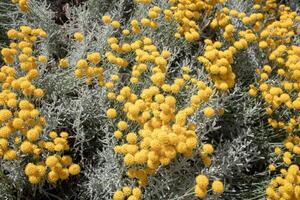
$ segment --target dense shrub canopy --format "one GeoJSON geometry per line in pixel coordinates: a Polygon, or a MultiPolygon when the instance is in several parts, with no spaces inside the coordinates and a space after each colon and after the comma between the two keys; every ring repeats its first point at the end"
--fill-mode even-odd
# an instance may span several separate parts
{"type": "Polygon", "coordinates": [[[176,200],[191,199],[242,199],[295,200],[300,199],[300,140],[299,136],[300,120],[300,2],[296,0],[287,1],[265,0],[101,0],[71,1],[21,0],[5,0],[0,2],[0,46],[1,50],[0,69],[0,199],[112,199],[116,200],[161,199],[176,200]]]}

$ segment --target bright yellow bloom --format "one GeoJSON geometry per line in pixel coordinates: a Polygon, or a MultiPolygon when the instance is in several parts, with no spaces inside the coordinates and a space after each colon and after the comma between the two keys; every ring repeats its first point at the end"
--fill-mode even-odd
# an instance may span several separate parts
{"type": "Polygon", "coordinates": [[[219,193],[223,193],[224,189],[224,186],[222,182],[218,180],[214,181],[212,184],[212,188],[213,192],[221,194],[219,193]]]}

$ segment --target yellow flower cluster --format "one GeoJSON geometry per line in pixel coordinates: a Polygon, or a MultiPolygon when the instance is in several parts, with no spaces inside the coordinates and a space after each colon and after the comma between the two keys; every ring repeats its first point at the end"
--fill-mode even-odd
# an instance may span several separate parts
{"type": "Polygon", "coordinates": [[[84,39],[84,35],[80,32],[75,32],[74,35],[74,39],[79,42],[82,42],[84,39]]]}
{"type": "MultiPolygon", "coordinates": [[[[93,52],[88,54],[87,58],[78,60],[76,66],[75,75],[80,78],[86,78],[88,84],[92,83],[93,77],[96,77],[98,86],[104,86],[107,90],[107,97],[111,102],[111,107],[106,111],[107,118],[114,120],[118,129],[113,133],[119,144],[114,147],[115,152],[122,155],[124,163],[128,168],[127,175],[133,179],[137,179],[140,187],[147,185],[147,180],[149,175],[154,173],[161,165],[168,165],[179,153],[189,158],[199,142],[196,132],[196,125],[189,122],[189,117],[199,109],[201,104],[208,102],[213,90],[202,81],[191,76],[189,66],[182,66],[179,77],[167,77],[168,65],[168,60],[172,54],[167,50],[160,50],[153,42],[151,38],[144,36],[139,36],[139,38],[131,42],[123,42],[115,37],[109,37],[107,42],[111,50],[105,52],[103,58],[110,64],[119,68],[126,68],[130,70],[131,76],[125,79],[129,81],[128,85],[125,84],[121,73],[111,74],[109,80],[104,80],[104,68],[95,66],[100,63],[101,57],[98,52],[93,52]],[[176,96],[187,89],[193,89],[194,92],[189,99],[189,104],[183,108],[179,108],[176,96]],[[148,80],[151,85],[144,85],[143,88],[136,91],[136,86],[148,80]],[[127,54],[134,54],[134,60],[129,68],[129,60],[127,60],[127,54]],[[114,119],[121,116],[122,120],[116,120],[114,119]],[[121,107],[121,110],[116,110],[117,107],[121,107]]],[[[134,34],[140,33],[144,26],[156,27],[154,20],[158,17],[161,8],[153,6],[148,13],[149,19],[143,18],[140,22],[134,19],[130,21],[131,26],[131,30],[125,29],[118,29],[122,26],[115,20],[114,22],[109,16],[102,16],[102,22],[111,26],[121,32],[123,36],[128,36],[130,31],[134,34]]],[[[123,199],[128,196],[128,199],[139,199],[140,195],[130,195],[129,192],[120,191],[115,192],[114,199],[123,199]]],[[[213,147],[208,145],[204,145],[203,156],[204,162],[210,161],[209,155],[213,153],[213,147]]],[[[208,118],[214,117],[217,114],[213,107],[207,107],[203,109],[203,114],[208,118]]]]}
{"type": "Polygon", "coordinates": [[[59,60],[59,67],[64,69],[68,67],[69,67],[69,60],[65,58],[63,58],[59,60]]]}
{"type": "Polygon", "coordinates": [[[272,179],[266,189],[266,192],[268,199],[272,200],[287,199],[300,199],[300,175],[299,166],[295,164],[291,165],[286,169],[282,169],[280,170],[281,174],[272,179]]]}
{"type": "MultiPolygon", "coordinates": [[[[188,118],[199,108],[201,103],[208,101],[212,93],[212,88],[208,87],[204,82],[191,77],[189,66],[183,66],[181,70],[181,77],[176,77],[170,82],[167,77],[168,63],[171,53],[166,50],[159,51],[159,49],[149,37],[137,35],[139,39],[132,42],[121,42],[117,37],[110,37],[107,41],[111,51],[106,51],[104,57],[108,63],[130,71],[131,75],[127,86],[121,78],[127,79],[119,74],[113,74],[108,81],[104,80],[103,67],[96,67],[100,61],[100,54],[95,52],[77,62],[75,74],[78,78],[86,77],[89,85],[95,76],[98,84],[107,88],[107,96],[112,105],[119,104],[123,112],[119,112],[114,108],[109,108],[105,114],[111,120],[121,116],[122,121],[115,121],[117,129],[113,134],[120,143],[114,147],[115,153],[122,154],[124,163],[128,168],[128,177],[138,179],[139,186],[145,186],[149,175],[154,173],[160,165],[167,165],[179,154],[189,157],[199,142],[195,132],[196,126],[188,122],[188,118]],[[183,89],[197,87],[196,93],[191,96],[189,105],[184,108],[178,108],[176,97],[183,89]],[[151,85],[146,85],[139,91],[135,91],[135,86],[145,82],[148,77],[151,81],[151,85]],[[135,56],[134,61],[130,61],[126,55],[131,53],[135,56]]],[[[300,109],[300,98],[292,99],[292,92],[298,90],[300,73],[298,67],[300,55],[299,47],[290,45],[291,39],[295,34],[295,24],[300,18],[286,6],[278,6],[274,0],[261,1],[256,0],[252,8],[255,12],[249,15],[225,7],[216,13],[209,26],[216,31],[221,31],[227,43],[205,39],[205,53],[198,57],[198,61],[203,64],[217,89],[225,91],[233,87],[236,77],[232,68],[237,51],[247,49],[249,45],[256,44],[266,56],[270,63],[264,63],[262,69],[256,69],[260,78],[258,88],[254,84],[250,85],[249,95],[256,96],[260,92],[269,106],[265,110],[272,116],[274,110],[284,105],[294,111],[300,109]],[[283,80],[279,86],[268,82],[269,77],[276,65],[278,76],[283,80]],[[230,20],[239,20],[244,28],[236,27],[230,20]],[[275,17],[278,13],[279,17],[275,17]]],[[[141,19],[131,19],[130,24],[131,28],[121,30],[123,25],[118,20],[112,20],[110,16],[102,16],[102,22],[121,32],[123,36],[129,36],[130,33],[137,34],[141,33],[143,28],[149,27],[153,29],[158,27],[157,19],[162,16],[169,22],[174,18],[179,25],[175,37],[179,38],[183,37],[190,42],[199,39],[201,32],[198,27],[202,11],[211,12],[217,4],[223,4],[223,1],[179,0],[169,0],[170,8],[164,10],[157,6],[151,7],[148,11],[148,16],[141,19]]],[[[299,118],[294,116],[287,122],[278,121],[270,117],[269,122],[274,128],[278,127],[286,129],[288,133],[299,127],[299,118]]],[[[201,175],[196,182],[195,192],[198,197],[205,198],[209,181],[205,176],[201,175]]],[[[200,150],[200,156],[205,166],[211,166],[211,155],[214,151],[212,144],[204,144],[200,150]]],[[[114,199],[139,199],[140,196],[131,195],[130,188],[114,192],[114,199]]],[[[219,181],[213,181],[212,190],[216,193],[222,193],[224,189],[223,183],[219,181]]],[[[205,107],[202,113],[208,118],[214,117],[217,112],[213,107],[205,107]]],[[[292,165],[292,155],[289,151],[283,155],[284,164],[292,165]]],[[[77,32],[76,41],[82,41],[84,37],[77,32]]],[[[147,0],[137,0],[138,3],[147,4],[152,2],[147,0]]],[[[269,165],[270,170],[276,170],[275,165],[269,165]]],[[[293,148],[297,152],[297,145],[293,144],[293,148]]]]}
{"type": "MultiPolygon", "coordinates": [[[[202,174],[201,174],[196,177],[195,195],[200,198],[203,199],[206,197],[207,193],[208,186],[209,184],[209,180],[207,176],[202,174]]],[[[214,193],[219,194],[223,193],[224,189],[224,186],[222,182],[218,180],[214,180],[211,186],[214,193]]]]}
{"type": "MultiPolygon", "coordinates": [[[[38,67],[39,63],[47,62],[47,57],[43,55],[36,57],[33,50],[35,41],[40,37],[47,37],[47,34],[41,29],[34,29],[28,26],[21,26],[19,31],[12,29],[7,32],[7,36],[12,40],[8,48],[2,48],[1,53],[6,65],[2,66],[0,70],[0,84],[1,88],[0,97],[0,104],[2,108],[0,111],[0,121],[1,125],[0,132],[0,156],[7,160],[12,160],[16,159],[23,154],[31,157],[38,164],[28,163],[25,168],[25,173],[28,177],[30,183],[35,184],[39,183],[46,173],[47,169],[47,162],[48,158],[57,156],[55,153],[61,154],[64,150],[70,150],[67,142],[68,134],[65,132],[60,133],[60,137],[57,137],[57,133],[51,132],[48,137],[44,137],[43,132],[43,127],[46,122],[44,117],[40,116],[40,112],[35,106],[32,100],[38,100],[44,96],[44,91],[40,88],[36,88],[33,82],[39,75],[38,67]],[[53,156],[47,157],[49,152],[55,152],[53,156]],[[43,159],[46,159],[46,165],[43,160],[43,159]]],[[[67,174],[75,175],[79,173],[80,169],[76,164],[72,165],[72,158],[68,165],[56,163],[55,170],[59,170],[61,166],[69,166],[67,174]]],[[[64,171],[57,171],[61,177],[69,176],[61,174],[66,170],[62,169],[64,171]]],[[[60,160],[65,160],[63,156],[60,160]]]]}
{"type": "MultiPolygon", "coordinates": [[[[129,86],[124,86],[116,94],[116,88],[112,87],[108,87],[110,98],[113,102],[122,104],[124,113],[127,119],[126,121],[119,121],[117,124],[118,130],[114,133],[117,139],[123,139],[123,134],[126,143],[115,147],[116,152],[124,155],[124,162],[126,166],[131,167],[140,164],[145,165],[145,169],[140,169],[136,170],[132,168],[128,170],[128,175],[140,179],[140,185],[146,185],[146,175],[153,172],[161,165],[167,165],[175,158],[177,153],[183,154],[185,156],[191,156],[192,150],[196,147],[198,140],[195,131],[195,125],[187,123],[188,119],[199,107],[201,103],[207,101],[212,93],[211,88],[207,87],[204,82],[190,77],[188,74],[189,68],[186,66],[182,67],[182,77],[176,78],[172,84],[166,83],[167,60],[171,54],[167,51],[163,51],[159,53],[150,38],[144,37],[141,41],[140,48],[135,50],[137,63],[133,66],[130,81],[133,85],[138,84],[142,75],[148,68],[151,63],[155,64],[149,77],[153,85],[145,88],[139,94],[135,94],[129,86]],[[178,94],[185,84],[193,84],[197,87],[197,93],[191,97],[189,106],[178,111],[176,105],[177,101],[174,95],[178,94]],[[140,129],[136,131],[130,131],[131,127],[128,127],[128,121],[134,122],[140,125],[140,129]],[[187,80],[192,80],[192,82],[188,83],[187,80]],[[152,50],[156,52],[153,56],[152,50]],[[143,56],[146,54],[150,54],[150,56],[143,56]],[[153,47],[151,49],[147,46],[153,47]]],[[[110,108],[107,112],[108,118],[114,118],[117,114],[115,110],[110,108]]],[[[111,83],[107,81],[106,86],[111,83]]]]}
{"type": "Polygon", "coordinates": [[[201,159],[206,167],[209,167],[210,166],[212,161],[211,160],[210,156],[214,151],[214,149],[212,145],[210,144],[204,144],[200,150],[200,153],[199,151],[201,159]]]}
{"type": "Polygon", "coordinates": [[[195,195],[198,197],[203,199],[207,194],[207,189],[209,184],[209,180],[207,176],[202,174],[200,176],[199,174],[196,178],[195,195]]]}
{"type": "MultiPolygon", "coordinates": [[[[218,50],[222,47],[222,43],[218,41],[213,42],[210,40],[205,40],[206,48],[203,56],[198,57],[198,61],[204,64],[206,69],[210,75],[217,89],[222,90],[227,90],[234,86],[235,78],[234,71],[233,73],[231,64],[234,62],[233,57],[237,52],[238,50],[242,50],[247,48],[250,42],[257,42],[258,39],[255,33],[259,32],[265,18],[263,14],[257,11],[262,7],[256,3],[253,7],[257,12],[252,14],[248,16],[243,12],[239,12],[233,9],[231,10],[225,7],[220,11],[216,13],[215,18],[211,21],[210,25],[211,29],[223,31],[223,35],[224,39],[228,41],[228,44],[232,44],[228,48],[222,51],[218,50]],[[237,28],[231,23],[232,19],[236,20],[240,20],[245,26],[245,30],[242,30],[236,33],[237,28]],[[250,25],[253,28],[249,28],[250,25]]],[[[250,91],[253,95],[255,94],[253,90],[250,91]]]]}
{"type": "Polygon", "coordinates": [[[26,12],[28,12],[29,9],[28,4],[28,0],[12,0],[10,1],[14,4],[18,4],[19,8],[20,6],[21,11],[26,12]]]}
{"type": "MultiPolygon", "coordinates": [[[[283,162],[288,168],[280,168],[280,174],[273,178],[266,189],[266,193],[269,199],[274,199],[274,200],[283,198],[286,199],[300,199],[300,177],[299,166],[296,160],[295,164],[292,164],[297,158],[300,154],[300,138],[297,136],[289,136],[284,142],[284,146],[285,152],[282,152],[282,149],[280,147],[276,147],[274,152],[278,157],[282,157],[283,162]]],[[[269,171],[275,171],[277,167],[273,164],[269,164],[269,171]]]]}
{"type": "MultiPolygon", "coordinates": [[[[275,154],[282,157],[282,161],[289,169],[279,168],[274,164],[269,165],[270,172],[280,170],[280,174],[271,180],[266,190],[268,199],[300,199],[299,172],[299,166],[295,158],[300,154],[299,141],[299,136],[293,136],[294,131],[299,130],[299,118],[297,110],[300,109],[299,91],[300,63],[300,47],[292,44],[292,37],[297,34],[296,26],[300,21],[300,17],[288,7],[283,5],[277,5],[274,0],[270,0],[263,2],[258,0],[252,9],[256,12],[248,16],[244,13],[230,10],[223,10],[223,12],[240,19],[247,29],[238,34],[248,42],[256,42],[257,46],[266,58],[266,61],[262,63],[262,67],[256,70],[258,77],[258,84],[250,84],[249,95],[254,97],[259,93],[267,104],[266,111],[269,116],[268,123],[274,128],[280,128],[285,130],[288,136],[284,143],[286,151],[282,154],[282,149],[278,147],[275,148],[275,154]],[[282,110],[288,110],[288,114],[283,117],[282,110]],[[255,33],[256,37],[251,34],[255,33]]],[[[227,25],[225,29],[224,37],[231,32],[227,25]]],[[[240,45],[234,42],[234,46],[238,49],[240,45]]],[[[231,40],[229,36],[227,40],[231,40]]]]}
{"type": "Polygon", "coordinates": [[[94,52],[87,55],[87,59],[80,59],[77,63],[76,65],[75,76],[79,78],[87,77],[86,82],[89,86],[90,85],[93,83],[93,79],[95,78],[97,79],[97,83],[102,86],[104,85],[103,71],[104,71],[102,67],[100,67],[96,66],[100,63],[101,59],[100,53],[96,52],[94,52]]]}
{"type": "Polygon", "coordinates": [[[25,173],[28,177],[29,182],[32,184],[38,184],[41,180],[46,174],[47,172],[47,178],[49,182],[54,183],[58,181],[59,179],[61,180],[65,180],[71,175],[76,175],[80,173],[80,166],[77,164],[73,164],[72,162],[72,158],[69,156],[65,156],[53,155],[47,157],[46,162],[39,162],[38,164],[28,163],[25,168],[25,173]],[[47,170],[47,166],[50,170],[48,173],[47,170]]]}
{"type": "MultiPolygon", "coordinates": [[[[223,4],[225,0],[214,0],[210,1],[196,0],[169,0],[169,7],[162,11],[164,18],[166,22],[171,22],[174,18],[178,25],[176,32],[175,37],[178,38],[184,37],[187,41],[191,42],[200,39],[201,30],[199,28],[199,23],[205,24],[204,20],[213,10],[217,4],[223,4]],[[202,13],[205,12],[205,15],[202,13]]],[[[149,9],[148,13],[149,19],[156,19],[161,11],[161,8],[156,6],[149,9]]],[[[145,26],[149,26],[156,29],[156,23],[148,19],[143,18],[141,23],[145,26]]],[[[147,4],[152,1],[139,0],[136,2],[143,4],[147,4]]]]}
{"type": "Polygon", "coordinates": [[[54,183],[60,179],[63,180],[67,179],[69,176],[70,175],[76,175],[80,173],[80,166],[77,164],[73,164],[72,162],[72,158],[69,156],[65,156],[51,155],[53,156],[48,156],[45,162],[46,166],[50,168],[50,172],[48,174],[48,181],[54,183]]]}
{"type": "Polygon", "coordinates": [[[66,155],[62,156],[59,155],[61,152],[69,150],[69,146],[67,140],[68,136],[68,132],[61,132],[59,137],[56,132],[53,131],[49,133],[50,141],[40,140],[37,145],[28,141],[24,141],[20,146],[20,151],[25,154],[31,154],[36,155],[35,158],[37,160],[37,164],[32,163],[28,163],[25,168],[25,173],[28,177],[30,183],[34,184],[38,184],[41,180],[47,173],[47,178],[49,182],[54,183],[59,180],[65,180],[71,175],[76,175],[80,173],[80,167],[78,164],[74,164],[71,157],[66,155]],[[42,160],[38,157],[43,155],[43,150],[47,155],[45,159],[46,160],[42,160]],[[37,156],[35,152],[38,152],[37,156]]]}
{"type": "MultiPolygon", "coordinates": [[[[267,1],[265,6],[261,7],[257,5],[253,7],[262,12],[270,10],[279,10],[279,20],[270,20],[269,24],[261,24],[258,31],[254,24],[252,30],[258,33],[258,45],[261,50],[266,56],[268,60],[261,68],[256,70],[259,78],[258,86],[251,85],[248,93],[252,96],[256,96],[259,91],[267,104],[266,111],[270,116],[269,123],[273,128],[283,128],[289,134],[298,129],[299,119],[297,115],[294,115],[299,108],[300,110],[300,99],[295,95],[299,90],[299,82],[297,77],[300,77],[300,47],[291,44],[292,38],[296,33],[296,25],[300,20],[300,16],[290,10],[290,8],[283,5],[278,6],[277,4],[272,1],[267,1]],[[292,115],[286,117],[286,120],[276,117],[281,109],[286,109],[293,113],[292,115]],[[271,76],[275,70],[276,69],[277,78],[276,83],[274,81],[270,82],[271,76]]],[[[245,16],[242,21],[249,26],[253,23],[250,16],[245,16]]],[[[269,16],[265,14],[263,18],[272,19],[273,15],[269,16]]]]}
{"type": "Polygon", "coordinates": [[[198,57],[198,61],[202,63],[205,67],[205,68],[208,72],[217,89],[224,91],[234,86],[236,75],[233,73],[231,64],[233,64],[234,60],[233,61],[233,56],[236,52],[236,48],[232,46],[227,49],[223,51],[221,50],[217,50],[222,47],[222,43],[217,41],[213,43],[211,40],[207,39],[206,38],[205,43],[206,45],[204,54],[203,55],[198,57]]]}
{"type": "Polygon", "coordinates": [[[121,189],[123,190],[119,190],[115,192],[113,196],[113,200],[124,200],[126,196],[127,198],[127,200],[137,200],[141,198],[142,194],[141,189],[139,187],[131,188],[127,186],[126,186],[121,189]]]}

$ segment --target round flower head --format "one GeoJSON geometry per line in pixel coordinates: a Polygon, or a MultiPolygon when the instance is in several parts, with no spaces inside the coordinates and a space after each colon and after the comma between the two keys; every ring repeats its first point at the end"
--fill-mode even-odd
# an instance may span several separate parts
{"type": "Polygon", "coordinates": [[[131,194],[132,190],[130,187],[126,186],[122,188],[123,193],[127,196],[129,196],[131,194]]]}
{"type": "Polygon", "coordinates": [[[72,175],[76,175],[80,173],[80,169],[81,170],[79,165],[77,164],[73,164],[71,165],[70,165],[69,169],[69,173],[72,175]]]}
{"type": "Polygon", "coordinates": [[[125,195],[124,194],[122,191],[116,191],[113,196],[113,200],[123,200],[125,195]]]}
{"type": "Polygon", "coordinates": [[[135,133],[131,132],[132,133],[129,133],[126,137],[127,142],[131,144],[135,144],[137,141],[137,135],[135,133]]]}
{"type": "Polygon", "coordinates": [[[209,178],[208,180],[207,176],[203,175],[198,175],[196,178],[196,183],[200,188],[205,189],[206,189],[209,183],[209,178]]]}
{"type": "Polygon", "coordinates": [[[59,60],[59,67],[63,68],[67,68],[69,66],[69,62],[68,59],[64,58],[63,58],[59,60]]]}
{"type": "Polygon", "coordinates": [[[133,188],[132,192],[133,196],[137,197],[135,198],[140,198],[142,194],[141,189],[137,187],[133,188]]]}
{"type": "Polygon", "coordinates": [[[125,130],[127,127],[127,123],[124,121],[120,121],[119,123],[118,121],[117,127],[121,130],[125,130]]]}
{"type": "Polygon", "coordinates": [[[2,109],[1,111],[0,109],[0,121],[2,122],[6,121],[12,117],[12,112],[10,110],[6,109],[2,109]]]}
{"type": "Polygon", "coordinates": [[[212,145],[210,144],[204,144],[202,148],[203,152],[208,154],[212,154],[214,151],[214,149],[212,145]]]}
{"type": "Polygon", "coordinates": [[[47,157],[46,161],[46,165],[50,167],[54,167],[58,162],[58,160],[56,156],[50,156],[48,157],[47,157]]]}
{"type": "Polygon", "coordinates": [[[48,174],[48,178],[49,182],[54,183],[57,181],[58,181],[59,177],[58,173],[57,173],[54,171],[50,171],[48,174]]]}
{"type": "Polygon", "coordinates": [[[99,63],[101,59],[100,53],[96,52],[88,54],[87,59],[88,60],[94,64],[95,64],[95,65],[99,63]]]}
{"type": "Polygon", "coordinates": [[[80,42],[84,40],[84,37],[82,33],[78,32],[76,32],[75,34],[74,32],[74,37],[76,41],[80,42]]]}
{"type": "Polygon", "coordinates": [[[224,189],[224,186],[222,182],[218,180],[214,181],[212,184],[212,188],[213,192],[221,194],[219,193],[223,193],[224,189]]]}
{"type": "Polygon", "coordinates": [[[207,195],[207,190],[205,189],[200,188],[197,184],[195,187],[195,195],[200,198],[202,199],[206,197],[205,196],[207,195]]]}
{"type": "Polygon", "coordinates": [[[111,24],[113,28],[118,29],[120,27],[120,23],[117,21],[112,21],[111,24]]]}
{"type": "Polygon", "coordinates": [[[111,109],[108,109],[106,113],[108,118],[111,119],[118,117],[117,116],[117,111],[113,108],[109,108],[111,109]]]}
{"type": "Polygon", "coordinates": [[[269,168],[270,171],[275,171],[276,170],[276,166],[274,164],[270,164],[268,168],[269,168]]]}
{"type": "Polygon", "coordinates": [[[38,177],[34,176],[29,176],[29,182],[34,185],[39,183],[40,181],[40,179],[38,177]]]}
{"type": "Polygon", "coordinates": [[[44,91],[42,89],[38,88],[39,89],[35,89],[34,92],[34,96],[38,98],[40,98],[44,96],[44,91]]]}
{"type": "Polygon", "coordinates": [[[207,107],[206,109],[205,107],[203,111],[205,116],[209,118],[213,117],[215,114],[215,110],[211,107],[207,107]]]}
{"type": "Polygon", "coordinates": [[[27,176],[31,176],[36,174],[38,171],[38,170],[37,166],[32,163],[28,163],[25,168],[25,173],[27,176]]]}
{"type": "Polygon", "coordinates": [[[14,160],[16,157],[16,151],[12,149],[9,150],[8,150],[4,153],[4,157],[3,158],[7,160],[14,160]]]}
{"type": "Polygon", "coordinates": [[[111,17],[106,15],[102,17],[102,22],[105,24],[109,24],[111,20],[111,17]]]}
{"type": "Polygon", "coordinates": [[[129,200],[138,200],[138,198],[136,196],[132,195],[131,195],[126,199],[129,200]]]}

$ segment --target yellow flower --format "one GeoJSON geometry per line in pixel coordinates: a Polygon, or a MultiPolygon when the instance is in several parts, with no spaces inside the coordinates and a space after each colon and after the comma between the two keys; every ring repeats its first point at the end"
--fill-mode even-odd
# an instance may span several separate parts
{"type": "Polygon", "coordinates": [[[74,37],[76,41],[80,42],[84,40],[84,37],[82,33],[78,32],[76,32],[75,34],[74,32],[74,37]]]}
{"type": "Polygon", "coordinates": [[[67,139],[69,135],[67,132],[64,131],[60,133],[60,137],[65,138],[63,139],[67,139]]]}
{"type": "Polygon", "coordinates": [[[87,59],[91,62],[96,65],[97,64],[100,62],[101,58],[100,53],[96,52],[92,53],[87,55],[87,59]]]}
{"type": "Polygon", "coordinates": [[[268,168],[269,168],[270,171],[275,171],[276,170],[276,166],[274,164],[270,164],[268,168]]]}
{"type": "Polygon", "coordinates": [[[21,144],[20,148],[21,152],[25,153],[29,153],[32,152],[32,143],[28,142],[30,141],[25,141],[21,144]]]}
{"type": "Polygon", "coordinates": [[[207,194],[207,190],[205,189],[200,188],[197,184],[195,187],[195,195],[200,198],[202,199],[205,198],[206,194],[207,194]]]}
{"type": "Polygon", "coordinates": [[[127,29],[124,29],[122,32],[122,33],[124,36],[128,36],[130,33],[131,32],[127,29]]]}
{"type": "Polygon", "coordinates": [[[80,173],[80,166],[77,164],[71,164],[69,168],[69,173],[72,175],[76,175],[80,173]]]}
{"type": "Polygon", "coordinates": [[[127,196],[129,196],[130,195],[132,191],[130,187],[126,186],[122,188],[123,193],[127,196]]]}
{"type": "Polygon", "coordinates": [[[206,109],[205,107],[203,111],[205,116],[209,118],[213,117],[215,114],[215,110],[211,107],[207,107],[206,109]]]}
{"type": "Polygon", "coordinates": [[[62,59],[60,59],[59,62],[59,66],[62,68],[67,68],[69,66],[69,62],[68,59],[64,58],[62,59]]]}
{"type": "Polygon", "coordinates": [[[45,56],[42,55],[38,57],[38,61],[44,63],[48,61],[48,58],[45,56]]]}
{"type": "Polygon", "coordinates": [[[40,182],[40,178],[36,176],[29,176],[29,182],[32,184],[38,184],[40,182]]]}
{"type": "Polygon", "coordinates": [[[56,172],[51,170],[48,174],[48,178],[49,182],[54,183],[57,181],[58,181],[59,177],[58,173],[56,173],[56,172]]]}
{"type": "Polygon", "coordinates": [[[137,187],[133,188],[132,192],[133,196],[137,197],[135,198],[140,198],[142,194],[141,189],[137,187]]]}
{"type": "Polygon", "coordinates": [[[31,176],[35,175],[38,171],[38,170],[37,166],[32,163],[28,163],[25,168],[25,173],[27,176],[31,176]]]}
{"type": "Polygon", "coordinates": [[[214,181],[212,184],[212,188],[213,192],[218,193],[218,194],[223,193],[224,189],[224,186],[222,182],[218,180],[214,181]]]}
{"type": "Polygon", "coordinates": [[[294,146],[295,145],[291,142],[287,142],[284,144],[286,148],[290,151],[292,151],[292,150],[294,146]]]}
{"type": "Polygon", "coordinates": [[[42,98],[44,95],[44,91],[42,89],[38,88],[34,90],[34,96],[38,98],[42,98]]]}
{"type": "Polygon", "coordinates": [[[123,44],[121,48],[123,50],[121,51],[127,52],[131,51],[131,47],[130,44],[126,43],[124,44],[123,44]]]}
{"type": "Polygon", "coordinates": [[[12,133],[12,129],[11,128],[7,126],[4,126],[0,128],[0,137],[5,138],[10,137],[8,136],[12,133]]]}
{"type": "Polygon", "coordinates": [[[203,164],[206,166],[204,167],[209,167],[211,165],[212,161],[210,157],[208,156],[203,156],[201,157],[203,164]]]}
{"type": "Polygon", "coordinates": [[[259,43],[259,47],[263,49],[268,47],[268,43],[266,41],[262,41],[260,42],[259,43]]]}
{"type": "Polygon", "coordinates": [[[111,24],[113,28],[118,29],[120,27],[120,23],[119,22],[115,20],[116,21],[112,21],[111,24]]]}
{"type": "Polygon", "coordinates": [[[7,34],[8,38],[12,39],[17,37],[18,31],[15,30],[15,29],[11,29],[7,31],[7,34]]]}
{"type": "Polygon", "coordinates": [[[148,12],[148,16],[153,19],[154,19],[158,17],[158,13],[153,10],[148,12]]]}
{"type": "Polygon", "coordinates": [[[49,134],[50,138],[53,139],[57,138],[58,135],[57,134],[55,131],[51,131],[49,134]]]}
{"type": "Polygon", "coordinates": [[[151,20],[150,20],[146,18],[142,18],[141,21],[142,25],[146,26],[150,26],[151,24],[151,20]]]}
{"type": "Polygon", "coordinates": [[[203,175],[198,175],[196,178],[196,184],[202,189],[206,189],[209,183],[209,178],[208,180],[207,176],[203,175]]]}
{"type": "Polygon", "coordinates": [[[210,144],[204,144],[202,148],[203,152],[207,154],[212,154],[214,151],[214,149],[212,145],[210,144]]]}
{"type": "Polygon", "coordinates": [[[130,165],[134,164],[134,156],[132,154],[128,153],[127,153],[124,158],[124,164],[126,165],[130,165]]]}
{"type": "Polygon", "coordinates": [[[62,168],[64,169],[61,169],[59,173],[59,177],[61,180],[65,180],[68,179],[69,175],[69,170],[66,168],[62,168]]]}
{"type": "Polygon", "coordinates": [[[293,108],[299,110],[300,108],[300,100],[296,99],[298,100],[296,100],[292,102],[293,108]]]}
{"type": "Polygon", "coordinates": [[[62,155],[61,162],[62,164],[66,166],[70,166],[72,164],[72,160],[71,156],[64,155],[63,157],[62,155]]]}
{"type": "Polygon", "coordinates": [[[297,175],[298,172],[299,174],[299,166],[296,164],[294,164],[290,166],[289,165],[288,172],[289,173],[293,175],[297,175]]]}
{"type": "Polygon", "coordinates": [[[134,133],[133,132],[129,133],[126,137],[126,141],[131,144],[135,144],[137,141],[137,135],[134,133]]]}
{"type": "Polygon", "coordinates": [[[6,109],[2,109],[1,111],[0,109],[0,121],[3,122],[9,120],[12,116],[12,112],[10,110],[6,109]]]}
{"type": "Polygon", "coordinates": [[[84,69],[88,67],[88,62],[86,60],[82,59],[81,59],[77,61],[76,67],[80,69],[84,69]]]}
{"type": "Polygon", "coordinates": [[[49,167],[54,167],[58,162],[58,160],[56,156],[48,156],[46,160],[46,165],[49,167]]]}
{"type": "Polygon", "coordinates": [[[129,200],[138,200],[138,198],[133,195],[131,195],[126,199],[129,200]]]}
{"type": "Polygon", "coordinates": [[[111,108],[107,110],[106,114],[109,119],[112,119],[117,117],[117,111],[113,108],[111,108]]]}
{"type": "Polygon", "coordinates": [[[249,89],[249,95],[254,97],[255,96],[257,95],[257,91],[253,88],[249,89]]]}
{"type": "Polygon", "coordinates": [[[111,20],[111,17],[106,15],[102,17],[102,22],[105,24],[109,24],[111,20]]]}
{"type": "Polygon", "coordinates": [[[8,140],[6,139],[1,138],[0,141],[0,149],[5,150],[7,149],[8,145],[8,140]]]}
{"type": "Polygon", "coordinates": [[[116,191],[113,196],[113,200],[123,200],[124,198],[124,193],[121,191],[116,191]]]}
{"type": "Polygon", "coordinates": [[[176,145],[176,150],[180,153],[185,153],[187,149],[187,147],[186,143],[182,142],[179,142],[177,146],[176,145]]]}
{"type": "Polygon", "coordinates": [[[14,160],[16,157],[16,151],[12,149],[9,150],[4,153],[4,157],[3,158],[7,160],[14,160]]]}
{"type": "Polygon", "coordinates": [[[31,130],[27,131],[26,136],[29,141],[36,141],[39,137],[39,131],[37,129],[33,128],[34,129],[29,129],[31,130]]]}
{"type": "Polygon", "coordinates": [[[117,125],[120,130],[125,130],[127,127],[127,123],[124,121],[120,121],[120,123],[119,121],[117,125]]]}

